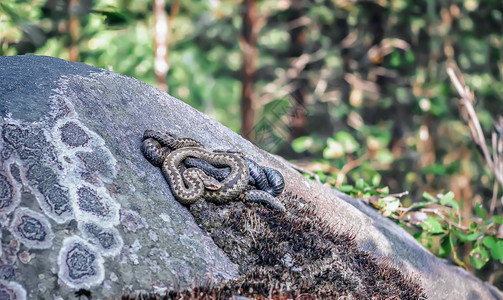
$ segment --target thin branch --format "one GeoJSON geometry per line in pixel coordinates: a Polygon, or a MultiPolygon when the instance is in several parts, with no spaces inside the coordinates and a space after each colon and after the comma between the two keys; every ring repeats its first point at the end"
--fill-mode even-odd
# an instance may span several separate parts
{"type": "Polygon", "coordinates": [[[315,179],[317,183],[321,183],[321,181],[319,177],[316,173],[312,172],[307,169],[303,167],[286,160],[283,160],[284,163],[289,165],[292,168],[300,173],[304,173],[307,174],[315,179]]]}
{"type": "Polygon", "coordinates": [[[460,81],[453,67],[448,67],[447,72],[450,78],[457,90],[461,97],[459,105],[466,122],[470,128],[472,133],[472,137],[475,143],[480,146],[483,153],[485,159],[490,168],[493,169],[493,162],[489,153],[487,146],[485,142],[485,138],[477,116],[473,108],[474,98],[473,94],[467,86],[463,86],[460,81]]]}
{"type": "Polygon", "coordinates": [[[334,186],[338,187],[342,186],[343,181],[346,176],[347,173],[353,169],[359,166],[363,161],[365,159],[368,157],[367,152],[357,159],[350,161],[343,166],[340,171],[337,175],[336,185],[334,186]]]}
{"type": "Polygon", "coordinates": [[[444,215],[437,209],[432,209],[424,208],[420,210],[423,212],[429,212],[434,214],[440,217],[441,218],[450,225],[462,230],[467,231],[469,230],[469,228],[460,224],[457,223],[451,220],[444,215]]]}
{"type": "MultiPolygon", "coordinates": [[[[447,71],[449,76],[460,96],[459,103],[460,111],[465,121],[469,127],[472,138],[481,151],[487,164],[491,170],[497,182],[503,186],[503,161],[501,157],[503,150],[503,139],[502,134],[503,120],[500,116],[497,122],[495,122],[492,137],[492,157],[489,151],[484,134],[481,127],[480,122],[473,107],[475,101],[473,92],[466,85],[459,69],[454,62],[450,62],[447,71]]],[[[494,211],[496,194],[493,194],[493,199],[491,202],[491,216],[494,211]]],[[[498,189],[493,187],[493,193],[497,193],[498,189]]]]}
{"type": "MultiPolygon", "coordinates": [[[[387,197],[393,197],[400,198],[409,194],[409,192],[407,191],[403,191],[405,192],[390,194],[384,195],[380,195],[370,196],[362,199],[364,202],[368,204],[368,203],[377,201],[382,198],[387,197]]],[[[398,217],[400,218],[396,218],[394,219],[399,219],[403,217],[398,217]]],[[[403,213],[402,214],[403,216],[403,213]]]]}

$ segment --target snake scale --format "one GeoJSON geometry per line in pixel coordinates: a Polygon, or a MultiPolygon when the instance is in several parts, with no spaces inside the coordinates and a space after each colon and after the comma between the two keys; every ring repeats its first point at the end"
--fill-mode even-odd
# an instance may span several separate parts
{"type": "Polygon", "coordinates": [[[165,178],[171,187],[174,197],[182,204],[189,205],[201,198],[219,204],[226,203],[238,197],[254,202],[264,203],[278,210],[285,210],[283,204],[275,197],[281,193],[284,187],[284,180],[280,173],[274,169],[262,167],[252,160],[235,153],[225,152],[212,152],[206,149],[198,142],[189,138],[180,138],[168,133],[163,133],[151,130],[146,130],[143,137],[142,150],[145,157],[155,166],[160,167],[165,178]],[[260,190],[250,190],[251,185],[255,186],[260,190]]]}

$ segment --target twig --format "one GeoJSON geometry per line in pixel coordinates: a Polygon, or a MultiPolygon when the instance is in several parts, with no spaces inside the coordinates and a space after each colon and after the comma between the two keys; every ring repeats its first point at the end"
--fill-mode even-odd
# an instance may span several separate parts
{"type": "Polygon", "coordinates": [[[493,186],[493,192],[490,205],[489,218],[493,218],[492,217],[494,214],[494,212],[496,205],[498,190],[498,182],[496,181],[494,181],[493,186]]]}
{"type": "MultiPolygon", "coordinates": [[[[459,107],[462,115],[470,130],[471,136],[476,145],[478,145],[482,153],[487,164],[491,170],[497,182],[503,186],[503,162],[502,158],[503,146],[503,139],[502,135],[503,127],[503,120],[500,116],[497,122],[495,122],[492,137],[492,157],[489,151],[486,142],[479,120],[473,107],[474,100],[474,94],[465,83],[461,73],[455,62],[450,62],[447,72],[456,89],[461,97],[459,100],[459,107]]],[[[496,200],[498,189],[497,185],[494,185],[493,190],[493,195],[490,206],[490,215],[493,215],[496,204],[496,200]]]]}
{"type": "Polygon", "coordinates": [[[336,187],[340,187],[342,184],[345,177],[348,172],[362,164],[363,159],[366,159],[368,155],[367,156],[367,152],[357,159],[350,161],[343,166],[338,174],[337,173],[336,187]]]}
{"type": "Polygon", "coordinates": [[[300,173],[305,173],[312,177],[317,181],[315,182],[321,183],[321,181],[318,175],[313,172],[310,171],[305,168],[298,165],[292,163],[286,160],[284,160],[284,162],[294,169],[300,173]]]}
{"type": "Polygon", "coordinates": [[[459,229],[466,231],[470,230],[469,229],[468,227],[461,225],[449,219],[444,215],[437,209],[434,209],[424,208],[420,210],[423,212],[429,212],[434,214],[438,216],[444,220],[444,221],[453,226],[459,229]]]}
{"type": "Polygon", "coordinates": [[[475,112],[472,104],[474,100],[473,94],[467,86],[463,87],[461,84],[460,80],[452,67],[447,67],[447,73],[449,74],[450,78],[457,90],[461,97],[459,105],[461,111],[464,118],[471,130],[472,136],[476,144],[480,146],[483,153],[485,159],[490,168],[493,169],[493,162],[490,155],[486,145],[484,135],[477,116],[475,112]]]}
{"type": "Polygon", "coordinates": [[[394,197],[399,198],[407,195],[410,193],[407,191],[403,191],[405,192],[391,194],[383,195],[379,195],[371,196],[361,199],[367,203],[372,202],[378,201],[380,198],[389,197],[394,197]]]}

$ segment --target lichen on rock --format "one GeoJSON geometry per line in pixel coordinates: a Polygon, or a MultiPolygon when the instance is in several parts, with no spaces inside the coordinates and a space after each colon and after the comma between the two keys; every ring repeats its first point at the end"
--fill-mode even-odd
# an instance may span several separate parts
{"type": "Polygon", "coordinates": [[[28,248],[37,249],[47,249],[51,247],[54,236],[49,220],[42,214],[26,208],[19,208],[15,211],[11,225],[11,233],[22,243],[28,248]]]}
{"type": "Polygon", "coordinates": [[[119,254],[121,250],[124,243],[120,234],[116,228],[104,227],[103,226],[93,222],[89,222],[81,221],[79,224],[79,228],[84,238],[97,247],[103,256],[114,256],[119,254]]]}
{"type": "Polygon", "coordinates": [[[59,253],[58,262],[59,269],[58,278],[65,284],[73,289],[88,288],[101,283],[104,278],[104,269],[103,260],[100,253],[93,246],[77,236],[65,239],[59,253]]]}
{"type": "Polygon", "coordinates": [[[14,179],[11,173],[10,173],[8,169],[5,171],[0,170],[0,213],[6,215],[12,212],[16,208],[20,201],[20,188],[18,183],[14,179]]]}
{"type": "Polygon", "coordinates": [[[81,222],[97,222],[101,224],[105,227],[113,227],[119,223],[119,210],[120,206],[111,198],[105,188],[101,187],[99,188],[95,188],[85,184],[80,185],[72,185],[70,188],[70,193],[72,200],[74,212],[77,219],[81,222]]]}
{"type": "Polygon", "coordinates": [[[26,292],[22,286],[18,283],[13,281],[7,282],[3,280],[0,280],[0,299],[4,299],[9,300],[9,299],[22,300],[26,299],[26,292]]]}

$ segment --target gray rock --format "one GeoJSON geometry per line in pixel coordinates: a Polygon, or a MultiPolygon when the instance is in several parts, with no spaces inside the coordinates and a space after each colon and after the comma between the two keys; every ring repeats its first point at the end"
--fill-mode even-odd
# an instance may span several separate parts
{"type": "Polygon", "coordinates": [[[196,139],[210,149],[230,149],[242,151],[260,164],[280,170],[286,179],[286,189],[315,203],[327,222],[344,231],[352,232],[363,249],[374,249],[377,255],[392,257],[405,270],[421,276],[423,285],[431,299],[503,299],[501,292],[463,270],[433,256],[400,228],[357,200],[305,179],[282,159],[264,152],[212,119],[171,96],[137,80],[82,64],[41,56],[0,57],[0,216],[2,247],[0,266],[0,297],[71,299],[79,288],[89,289],[96,298],[116,297],[122,293],[162,291],[178,286],[187,288],[194,282],[208,278],[215,281],[236,278],[239,270],[198,226],[187,209],[175,200],[159,170],[148,163],[139,150],[144,129],[169,130],[177,135],[196,139]]]}

